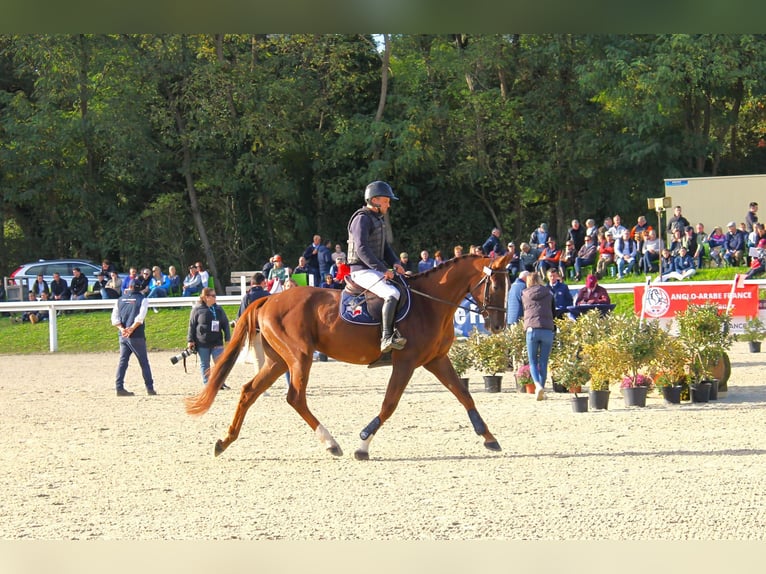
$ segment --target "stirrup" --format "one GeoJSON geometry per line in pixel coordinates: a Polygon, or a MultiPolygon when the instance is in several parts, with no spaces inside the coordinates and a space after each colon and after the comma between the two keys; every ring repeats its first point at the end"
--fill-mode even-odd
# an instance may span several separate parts
{"type": "Polygon", "coordinates": [[[380,349],[382,353],[388,352],[392,350],[399,350],[403,349],[406,344],[407,340],[398,333],[395,329],[394,332],[389,336],[384,336],[381,340],[381,344],[380,349]]]}

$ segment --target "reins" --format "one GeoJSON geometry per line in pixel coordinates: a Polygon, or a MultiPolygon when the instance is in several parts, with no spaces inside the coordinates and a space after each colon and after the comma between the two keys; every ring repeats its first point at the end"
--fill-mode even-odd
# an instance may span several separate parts
{"type": "MultiPolygon", "coordinates": [[[[490,284],[489,278],[495,274],[507,274],[508,270],[496,270],[485,266],[485,275],[478,281],[476,285],[469,289],[468,295],[463,297],[463,301],[468,301],[478,307],[478,310],[468,307],[467,310],[473,313],[484,315],[490,310],[505,311],[505,306],[501,307],[488,304],[490,284]],[[483,304],[480,305],[472,293],[484,284],[484,289],[483,304]]],[[[410,286],[411,292],[432,300],[457,308],[461,307],[460,303],[457,303],[436,297],[410,286]]]]}

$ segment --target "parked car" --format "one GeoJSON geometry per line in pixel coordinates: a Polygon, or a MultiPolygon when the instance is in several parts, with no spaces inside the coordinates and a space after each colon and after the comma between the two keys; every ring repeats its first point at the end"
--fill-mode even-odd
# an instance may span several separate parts
{"type": "Polygon", "coordinates": [[[91,261],[76,259],[57,259],[55,260],[41,260],[34,262],[23,264],[10,274],[10,280],[20,285],[20,282],[16,280],[26,277],[30,290],[36,279],[38,274],[42,274],[44,279],[50,285],[54,272],[59,273],[62,279],[70,286],[73,275],[73,267],[79,267],[82,273],[88,278],[89,288],[92,287],[97,275],[101,270],[101,266],[91,261]]]}

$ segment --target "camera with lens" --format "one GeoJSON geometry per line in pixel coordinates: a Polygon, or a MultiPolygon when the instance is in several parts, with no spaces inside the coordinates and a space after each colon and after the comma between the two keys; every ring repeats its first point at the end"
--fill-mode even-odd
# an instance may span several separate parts
{"type": "Polygon", "coordinates": [[[188,348],[183,350],[182,352],[177,355],[171,357],[170,360],[173,365],[177,364],[179,361],[184,360],[188,357],[197,353],[196,347],[191,347],[193,348],[188,348]]]}

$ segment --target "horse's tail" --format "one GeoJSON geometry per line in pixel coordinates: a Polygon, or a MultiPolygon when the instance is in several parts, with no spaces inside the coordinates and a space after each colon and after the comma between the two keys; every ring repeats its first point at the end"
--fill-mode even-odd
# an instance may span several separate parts
{"type": "Polygon", "coordinates": [[[246,341],[254,341],[258,326],[258,320],[257,309],[266,302],[267,297],[263,297],[250,304],[237,322],[230,341],[210,372],[208,382],[198,394],[185,399],[186,414],[197,416],[201,415],[209,410],[217,395],[218,391],[229,375],[246,341]]]}

